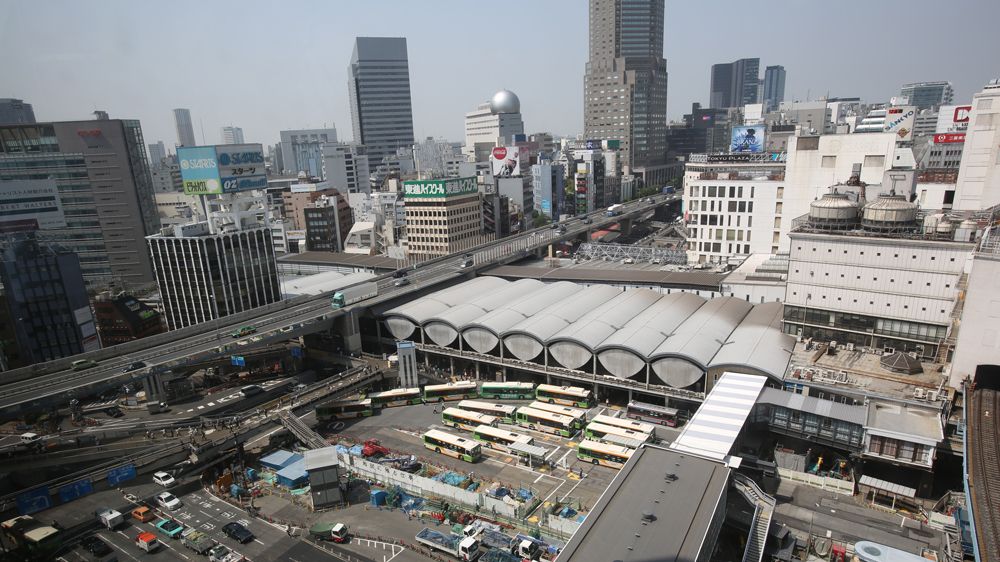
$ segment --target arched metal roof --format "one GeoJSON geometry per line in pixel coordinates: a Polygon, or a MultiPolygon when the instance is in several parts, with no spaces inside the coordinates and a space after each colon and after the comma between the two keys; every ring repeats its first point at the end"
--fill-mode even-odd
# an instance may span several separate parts
{"type": "Polygon", "coordinates": [[[510,302],[505,305],[466,324],[462,329],[462,337],[472,348],[481,353],[487,353],[499,343],[501,335],[509,329],[555,302],[563,302],[582,290],[582,286],[568,282],[558,282],[545,285],[510,302]]]}
{"type": "Polygon", "coordinates": [[[522,279],[508,284],[500,289],[483,293],[470,301],[453,306],[442,312],[427,319],[423,325],[427,333],[436,344],[446,346],[451,344],[465,326],[476,319],[497,309],[526,294],[544,287],[542,282],[532,279],[522,279]]]}
{"type": "Polygon", "coordinates": [[[783,305],[777,301],[754,306],[733,331],[722,347],[714,356],[708,366],[709,368],[742,367],[750,368],[780,380],[789,364],[796,338],[782,332],[783,305]]]}
{"type": "Polygon", "coordinates": [[[685,358],[705,369],[752,307],[747,301],[731,297],[721,297],[709,300],[686,320],[650,354],[651,360],[671,356],[685,358]]]}
{"type": "Polygon", "coordinates": [[[620,289],[607,285],[592,285],[573,295],[573,299],[563,302],[556,302],[507,330],[501,334],[506,346],[514,355],[523,360],[529,360],[537,355],[537,347],[547,345],[551,337],[573,324],[590,311],[598,307],[622,293],[620,289]],[[526,336],[536,341],[538,346],[531,343],[520,345],[523,341],[520,336],[526,336]]]}
{"type": "Polygon", "coordinates": [[[390,330],[397,339],[406,339],[412,334],[416,326],[421,325],[430,318],[447,310],[456,305],[466,302],[483,293],[497,290],[510,282],[494,277],[478,277],[471,280],[431,294],[390,310],[383,315],[390,330]],[[409,321],[409,325],[404,321],[409,321]]]}

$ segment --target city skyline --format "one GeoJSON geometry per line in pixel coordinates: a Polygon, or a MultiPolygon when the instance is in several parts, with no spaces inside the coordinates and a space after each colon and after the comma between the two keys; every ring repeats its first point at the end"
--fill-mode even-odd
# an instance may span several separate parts
{"type": "MultiPolygon", "coordinates": [[[[526,130],[568,135],[582,133],[583,77],[587,54],[587,11],[584,3],[568,11],[563,5],[530,5],[533,17],[519,19],[520,37],[532,37],[538,54],[515,73],[476,73],[490,78],[468,79],[473,67],[503,68],[494,45],[481,42],[477,27],[457,24],[489,16],[480,5],[443,1],[437,9],[396,17],[373,17],[377,14],[403,14],[407,11],[380,5],[310,6],[312,22],[326,21],[323,39],[314,34],[283,34],[281,42],[248,42],[236,49],[225,34],[216,34],[211,22],[225,21],[257,36],[302,26],[293,9],[269,14],[262,3],[237,11],[231,2],[206,6],[182,2],[178,9],[154,13],[140,4],[108,2],[99,10],[64,2],[12,5],[2,11],[0,43],[9,52],[23,53],[8,62],[4,95],[33,103],[39,121],[86,119],[94,109],[108,110],[113,118],[140,119],[146,139],[171,144],[175,137],[172,108],[190,107],[198,143],[215,144],[220,126],[238,121],[245,129],[247,142],[275,143],[280,130],[339,125],[345,132],[350,121],[346,68],[356,36],[395,36],[408,38],[415,136],[462,139],[463,112],[504,87],[521,97],[526,130]],[[234,58],[257,60],[264,78],[251,90],[242,85],[239,96],[225,95],[233,90],[228,67],[215,61],[234,58]],[[425,31],[439,24],[449,28],[455,40],[445,43],[425,31]],[[16,49],[43,33],[49,38],[31,50],[16,49]],[[176,41],[178,31],[200,38],[197,42],[176,41]],[[449,61],[459,72],[441,72],[441,61],[449,61]],[[199,18],[189,18],[185,5],[199,11],[199,18]],[[306,77],[308,88],[296,83],[306,77]],[[146,56],[159,51],[159,60],[146,56]]],[[[817,30],[814,49],[789,48],[794,38],[778,31],[756,42],[720,41],[717,47],[698,40],[705,30],[695,25],[701,6],[667,4],[664,53],[671,78],[668,91],[668,119],[679,120],[695,101],[707,106],[711,64],[749,56],[784,65],[789,74],[785,100],[854,95],[873,101],[887,101],[905,83],[946,79],[955,85],[955,101],[966,101],[1000,70],[954,64],[954,47],[970,53],[988,51],[988,23],[1000,17],[1000,5],[976,5],[978,16],[944,53],[934,42],[908,42],[898,58],[874,65],[870,53],[889,53],[902,48],[897,35],[868,36],[865,43],[830,43],[817,30]]],[[[721,36],[739,37],[750,29],[793,29],[805,9],[789,1],[764,14],[748,14],[712,29],[721,36]]],[[[926,2],[911,3],[904,14],[889,6],[856,3],[871,19],[894,22],[899,29],[921,29],[920,19],[937,5],[926,2]]]]}

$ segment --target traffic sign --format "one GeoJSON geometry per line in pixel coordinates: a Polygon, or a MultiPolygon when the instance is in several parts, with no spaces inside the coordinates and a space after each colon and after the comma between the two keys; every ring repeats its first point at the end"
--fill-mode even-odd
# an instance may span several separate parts
{"type": "Polygon", "coordinates": [[[107,481],[110,486],[115,486],[121,482],[127,481],[136,478],[136,472],[134,464],[128,464],[123,466],[115,468],[109,470],[107,476],[107,481]]]}
{"type": "Polygon", "coordinates": [[[89,494],[93,492],[92,482],[88,479],[86,479],[62,486],[59,489],[59,495],[61,502],[66,503],[74,500],[78,498],[89,494]]]}
{"type": "Polygon", "coordinates": [[[41,511],[52,507],[52,502],[48,487],[43,486],[38,488],[21,493],[16,498],[16,502],[18,510],[21,515],[27,515],[41,511]]]}

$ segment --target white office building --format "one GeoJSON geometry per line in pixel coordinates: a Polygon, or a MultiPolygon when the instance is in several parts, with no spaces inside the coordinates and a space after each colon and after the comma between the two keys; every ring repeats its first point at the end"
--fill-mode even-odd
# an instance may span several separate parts
{"type": "Polygon", "coordinates": [[[480,162],[488,160],[492,148],[512,144],[514,135],[524,135],[524,124],[521,116],[519,99],[514,93],[507,90],[500,90],[489,101],[481,104],[473,111],[465,114],[465,143],[463,147],[463,153],[469,161],[480,162]]]}
{"type": "Polygon", "coordinates": [[[337,132],[335,127],[329,128],[280,131],[280,140],[278,147],[282,169],[278,173],[296,174],[300,172],[305,172],[311,177],[326,178],[323,174],[323,160],[322,145],[337,142],[337,132]]]}
{"type": "Polygon", "coordinates": [[[957,182],[954,209],[959,210],[969,210],[986,209],[1000,204],[1000,80],[993,79],[981,92],[974,95],[957,182]]]}
{"type": "Polygon", "coordinates": [[[221,144],[245,144],[244,137],[242,128],[233,126],[225,126],[220,129],[221,144]]]}
{"type": "Polygon", "coordinates": [[[365,146],[346,143],[327,143],[322,146],[322,166],[323,176],[328,183],[342,193],[371,193],[370,179],[369,161],[365,146]]]}

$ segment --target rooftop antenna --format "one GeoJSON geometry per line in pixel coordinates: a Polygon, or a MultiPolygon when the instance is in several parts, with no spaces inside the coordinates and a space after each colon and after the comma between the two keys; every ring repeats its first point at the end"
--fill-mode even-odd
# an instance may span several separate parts
{"type": "Polygon", "coordinates": [[[200,118],[199,121],[201,132],[202,144],[203,146],[207,144],[205,138],[203,123],[203,119],[200,118]]]}

